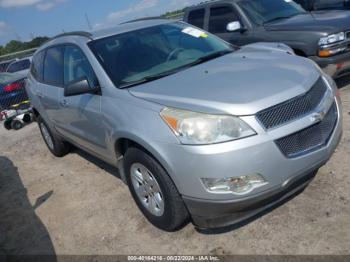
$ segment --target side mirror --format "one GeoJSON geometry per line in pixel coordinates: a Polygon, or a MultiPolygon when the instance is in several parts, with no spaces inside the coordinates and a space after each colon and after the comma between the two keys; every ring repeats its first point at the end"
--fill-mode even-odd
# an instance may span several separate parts
{"type": "Polygon", "coordinates": [[[239,21],[236,21],[229,23],[226,28],[228,30],[226,31],[232,32],[241,31],[243,29],[241,23],[239,21]]]}
{"type": "Polygon", "coordinates": [[[95,94],[99,92],[100,91],[100,87],[97,86],[93,87],[90,84],[86,77],[84,77],[65,86],[64,91],[64,96],[66,96],[66,97],[79,95],[91,93],[89,94],[95,94]]]}

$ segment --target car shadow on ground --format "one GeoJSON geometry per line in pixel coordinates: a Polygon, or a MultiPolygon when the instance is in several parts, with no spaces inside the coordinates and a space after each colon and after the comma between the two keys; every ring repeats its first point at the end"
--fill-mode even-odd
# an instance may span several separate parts
{"type": "Polygon", "coordinates": [[[71,153],[76,154],[89,162],[93,164],[99,168],[105,171],[111,175],[117,178],[122,180],[121,176],[119,172],[118,168],[115,167],[109,164],[82,150],[78,148],[74,147],[73,148],[71,152],[71,153]]]}
{"type": "Polygon", "coordinates": [[[47,229],[35,212],[35,210],[48,200],[54,191],[47,192],[37,199],[36,203],[32,206],[27,196],[27,191],[22,182],[17,169],[14,165],[11,160],[4,156],[0,156],[0,256],[14,256],[43,255],[48,256],[44,261],[56,261],[54,247],[47,229]]]}

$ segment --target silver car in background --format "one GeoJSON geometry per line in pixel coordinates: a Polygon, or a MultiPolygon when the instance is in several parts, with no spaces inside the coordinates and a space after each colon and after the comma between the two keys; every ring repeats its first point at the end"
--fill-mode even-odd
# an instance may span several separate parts
{"type": "Polygon", "coordinates": [[[177,230],[191,220],[197,228],[216,228],[230,225],[251,217],[283,201],[304,189],[316,174],[318,169],[330,159],[340,140],[342,132],[342,117],[339,93],[333,80],[322,72],[314,62],[294,55],[293,51],[283,44],[263,43],[237,48],[210,34],[185,23],[154,19],[127,23],[114,28],[90,33],[74,32],[58,36],[41,47],[34,56],[27,87],[42,135],[49,149],[54,155],[61,157],[68,153],[72,144],[119,168],[121,174],[138,206],[147,219],[158,228],[168,231],[177,230]]]}
{"type": "Polygon", "coordinates": [[[7,73],[15,73],[23,75],[27,75],[31,66],[32,57],[25,57],[27,58],[19,59],[18,59],[9,64],[6,70],[7,73]]]}

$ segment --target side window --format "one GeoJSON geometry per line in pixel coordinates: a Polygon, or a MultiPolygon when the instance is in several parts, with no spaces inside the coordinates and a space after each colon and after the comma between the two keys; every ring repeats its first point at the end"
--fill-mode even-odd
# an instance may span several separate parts
{"type": "Polygon", "coordinates": [[[204,28],[204,21],[205,13],[205,9],[200,9],[196,10],[190,11],[188,18],[188,23],[189,23],[195,26],[200,28],[204,28]]]}
{"type": "Polygon", "coordinates": [[[228,24],[235,21],[239,21],[239,18],[232,6],[226,5],[227,6],[222,6],[212,7],[210,10],[209,28],[209,32],[216,33],[223,33],[227,32],[227,28],[226,30],[228,24]]]}
{"type": "Polygon", "coordinates": [[[20,71],[20,62],[16,62],[14,63],[13,63],[8,67],[7,72],[12,73],[20,71]]]}
{"type": "Polygon", "coordinates": [[[82,78],[86,78],[89,82],[92,87],[98,85],[96,76],[89,62],[84,54],[80,48],[73,46],[69,45],[65,47],[64,60],[64,84],[66,85],[69,83],[81,80],[82,78]]]}
{"type": "Polygon", "coordinates": [[[63,86],[63,47],[55,47],[47,49],[44,64],[44,82],[54,85],[59,86],[63,86]]]}
{"type": "Polygon", "coordinates": [[[22,69],[20,70],[26,70],[30,68],[31,63],[29,59],[25,59],[27,60],[23,60],[22,63],[22,69]]]}
{"type": "Polygon", "coordinates": [[[32,76],[39,81],[43,81],[43,72],[44,60],[45,52],[43,51],[38,53],[33,57],[32,63],[31,70],[31,72],[32,76]]]}

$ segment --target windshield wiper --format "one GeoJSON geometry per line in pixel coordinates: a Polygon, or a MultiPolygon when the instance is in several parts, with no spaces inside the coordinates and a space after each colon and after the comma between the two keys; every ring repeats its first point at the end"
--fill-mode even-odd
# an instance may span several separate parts
{"type": "Polygon", "coordinates": [[[145,77],[139,80],[129,83],[123,85],[119,88],[127,88],[131,87],[145,83],[157,80],[173,74],[174,74],[180,70],[177,69],[175,70],[173,70],[166,72],[154,75],[148,76],[145,77]]]}
{"type": "Polygon", "coordinates": [[[292,16],[283,16],[279,17],[276,17],[272,19],[268,20],[264,22],[264,25],[268,23],[273,22],[278,20],[287,19],[291,17],[292,16]]]}
{"type": "Polygon", "coordinates": [[[145,83],[157,80],[176,73],[185,69],[205,62],[225,55],[234,52],[234,50],[223,50],[225,51],[220,51],[201,57],[193,62],[190,63],[179,67],[173,70],[172,70],[158,74],[147,76],[141,79],[134,82],[128,83],[121,86],[120,88],[127,88],[131,87],[145,83]]]}
{"type": "Polygon", "coordinates": [[[231,53],[235,51],[233,50],[222,50],[224,51],[219,51],[199,58],[193,62],[187,65],[187,67],[189,67],[203,63],[214,59],[225,55],[231,53]]]}
{"type": "Polygon", "coordinates": [[[286,19],[302,14],[306,14],[302,12],[301,13],[297,13],[289,16],[282,16],[273,18],[264,22],[263,25],[265,25],[265,24],[280,20],[285,19],[286,19]]]}

